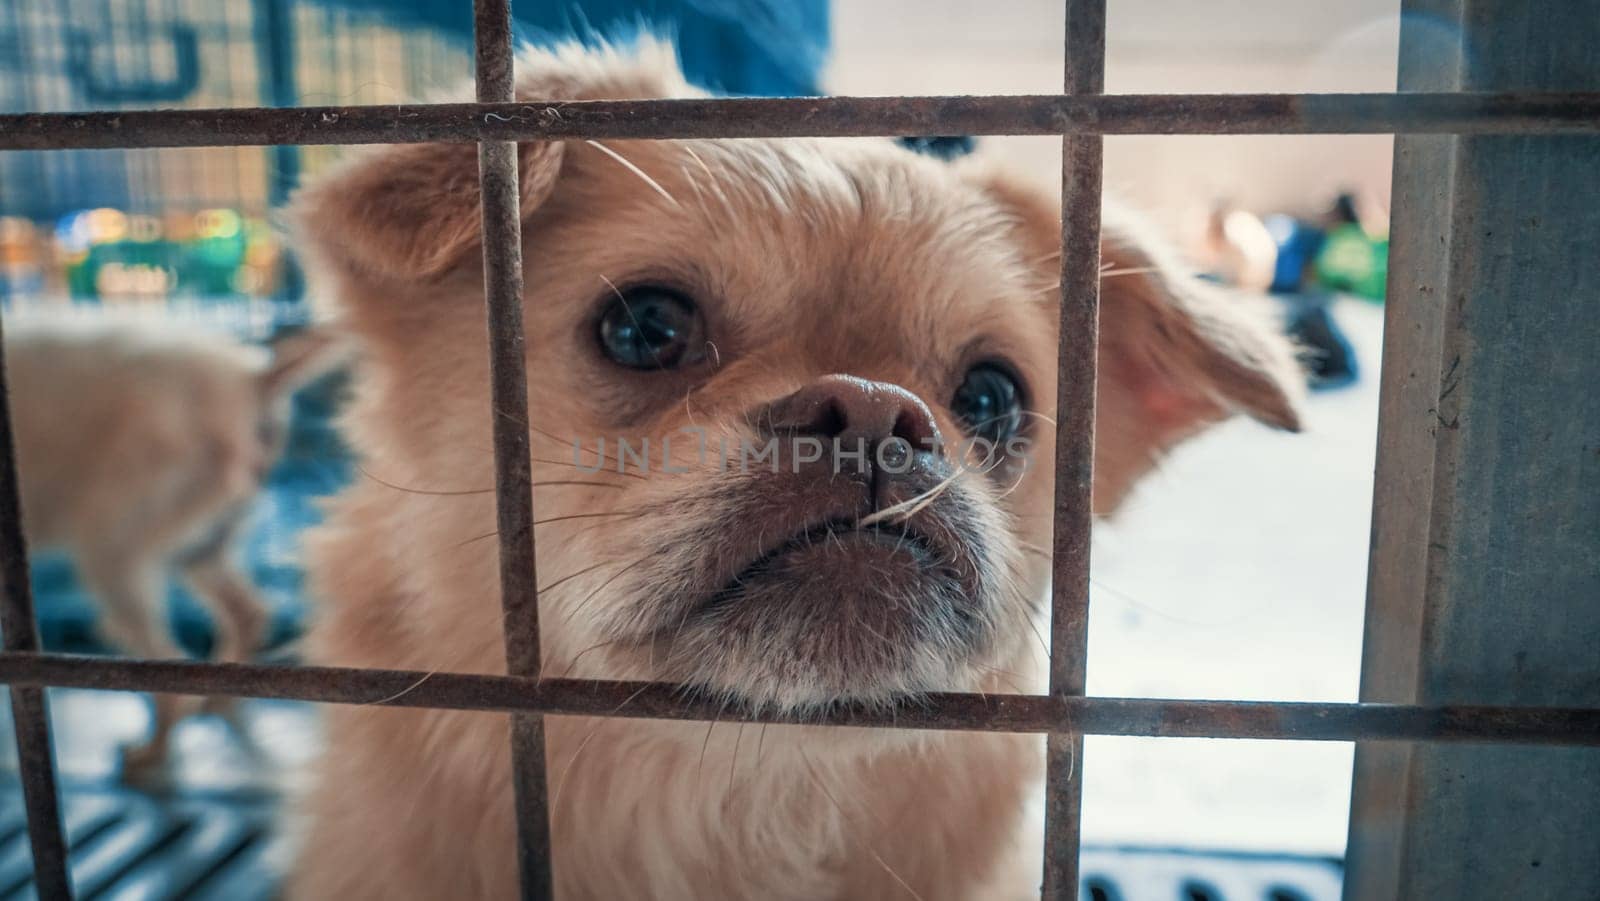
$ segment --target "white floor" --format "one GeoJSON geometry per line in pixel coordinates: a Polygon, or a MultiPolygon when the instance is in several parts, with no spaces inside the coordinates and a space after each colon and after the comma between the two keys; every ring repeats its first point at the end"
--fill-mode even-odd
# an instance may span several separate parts
{"type": "MultiPolygon", "coordinates": [[[[1338,305],[1335,317],[1356,346],[1362,379],[1353,386],[1311,396],[1305,433],[1285,436],[1247,421],[1231,422],[1194,441],[1172,457],[1118,520],[1097,530],[1093,567],[1089,692],[1096,695],[1299,701],[1353,701],[1357,697],[1374,454],[1382,310],[1356,300],[1338,305]]],[[[1087,841],[1343,854],[1354,745],[1337,743],[1092,738],[1086,750],[1084,828],[1087,841]]]]}

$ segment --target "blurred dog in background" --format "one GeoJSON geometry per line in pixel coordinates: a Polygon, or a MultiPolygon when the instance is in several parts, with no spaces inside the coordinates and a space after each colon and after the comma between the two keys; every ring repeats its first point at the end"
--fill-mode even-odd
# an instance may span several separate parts
{"type": "MultiPolygon", "coordinates": [[[[30,543],[42,549],[60,548],[72,554],[80,579],[99,606],[98,629],[106,644],[140,658],[181,657],[167,620],[168,579],[177,573],[208,612],[214,624],[213,659],[244,661],[264,638],[268,611],[234,558],[246,513],[287,439],[291,394],[339,363],[336,343],[312,330],[278,340],[264,350],[171,322],[72,319],[47,316],[7,318],[4,342],[21,484],[23,527],[30,543]]],[[[166,762],[172,728],[199,700],[157,695],[154,729],[149,742],[123,749],[123,776],[135,782],[155,774],[166,762]]]]}

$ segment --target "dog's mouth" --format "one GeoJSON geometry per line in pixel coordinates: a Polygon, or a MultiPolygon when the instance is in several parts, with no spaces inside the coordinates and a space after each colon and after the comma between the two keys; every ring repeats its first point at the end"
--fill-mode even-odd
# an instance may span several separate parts
{"type": "Polygon", "coordinates": [[[879,578],[904,578],[922,573],[938,578],[960,578],[954,566],[955,555],[925,532],[904,523],[875,523],[863,525],[855,520],[836,518],[816,523],[772,545],[747,563],[719,589],[712,593],[701,606],[701,612],[710,613],[738,602],[749,594],[752,586],[770,579],[792,578],[796,571],[815,566],[841,565],[877,568],[879,578]]]}
{"type": "Polygon", "coordinates": [[[647,642],[661,678],[695,684],[728,698],[759,706],[804,707],[844,700],[878,702],[931,690],[953,689],[952,680],[994,637],[996,612],[992,571],[981,535],[961,531],[962,519],[935,514],[898,522],[867,523],[837,514],[765,542],[747,525],[727,527],[722,540],[742,545],[746,554],[731,559],[714,584],[720,586],[663,612],[647,642]]]}

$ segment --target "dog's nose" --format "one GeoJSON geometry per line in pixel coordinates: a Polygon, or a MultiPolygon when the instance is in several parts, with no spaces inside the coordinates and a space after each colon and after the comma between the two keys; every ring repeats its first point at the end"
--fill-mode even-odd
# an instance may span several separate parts
{"type": "Polygon", "coordinates": [[[938,451],[940,436],[932,412],[920,398],[898,385],[837,374],[822,377],[790,395],[772,403],[768,410],[768,420],[773,430],[837,441],[848,448],[861,444],[870,451],[893,438],[903,439],[914,453],[938,451]]]}

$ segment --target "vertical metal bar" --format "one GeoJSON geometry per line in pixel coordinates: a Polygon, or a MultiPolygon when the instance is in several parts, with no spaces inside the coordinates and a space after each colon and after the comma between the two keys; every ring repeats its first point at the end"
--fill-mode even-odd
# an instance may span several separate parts
{"type": "MultiPolygon", "coordinates": [[[[9,690],[32,853],[37,893],[42,898],[71,898],[71,892],[59,808],[58,787],[54,770],[47,700],[43,688],[14,686],[9,690]]],[[[3,325],[0,325],[0,624],[6,652],[38,652],[40,645],[32,597],[26,541],[21,528],[20,492],[5,366],[3,325]]]]}
{"type": "MultiPolygon", "coordinates": [[[[1445,198],[1428,201],[1450,183],[1456,138],[1448,135],[1396,135],[1394,145],[1388,281],[1386,287],[1376,458],[1361,677],[1361,700],[1409,700],[1418,679],[1432,499],[1436,411],[1440,389],[1440,360],[1448,264],[1445,253],[1451,213],[1445,198]]],[[[1347,840],[1344,896],[1349,899],[1398,897],[1398,876],[1407,817],[1405,803],[1413,746],[1408,742],[1361,742],[1356,751],[1347,840]]],[[[1424,15],[1408,0],[1401,21],[1398,90],[1460,91],[1460,61],[1437,36],[1445,33],[1433,15],[1424,15]]]]}
{"type": "MultiPolygon", "coordinates": [[[[1062,141],[1062,247],[1054,508],[1050,694],[1080,696],[1086,692],[1087,632],[1099,293],[1103,138],[1097,135],[1067,135],[1062,141]]],[[[1077,899],[1081,814],[1083,736],[1075,733],[1051,733],[1047,738],[1044,898],[1077,899]]],[[[1097,94],[1104,91],[1105,33],[1105,0],[1066,0],[1064,93],[1097,94]]]]}
{"type": "MultiPolygon", "coordinates": [[[[273,107],[293,107],[298,101],[296,72],[297,56],[294,12],[291,0],[254,0],[254,40],[263,104],[273,107]]],[[[299,146],[278,145],[265,149],[268,203],[274,209],[283,206],[299,180],[302,150],[299,146]]],[[[292,256],[280,262],[279,284],[275,293],[279,299],[298,300],[304,291],[304,274],[292,256]]]]}
{"type": "MultiPolygon", "coordinates": [[[[1368,602],[1361,691],[1363,702],[1600,706],[1599,598],[1600,456],[1593,425],[1600,420],[1600,333],[1592,323],[1600,292],[1592,260],[1600,235],[1594,168],[1600,137],[1510,136],[1403,138],[1396,144],[1394,210],[1368,602]]],[[[1559,748],[1401,746],[1363,741],[1357,748],[1344,897],[1349,898],[1593,898],[1600,886],[1594,824],[1600,821],[1600,758],[1559,748]]],[[[1405,0],[1401,30],[1400,90],[1581,90],[1600,84],[1600,23],[1591,0],[1405,0]]]]}
{"type": "MultiPolygon", "coordinates": [[[[541,660],[532,500],[532,485],[522,303],[523,285],[518,149],[516,142],[482,142],[479,147],[484,268],[488,321],[501,585],[508,672],[514,675],[539,677],[541,660]]],[[[524,899],[546,899],[553,896],[543,717],[531,713],[510,716],[519,866],[524,899]]],[[[508,102],[514,99],[513,51],[509,0],[475,0],[476,80],[479,102],[508,102]]]]}

